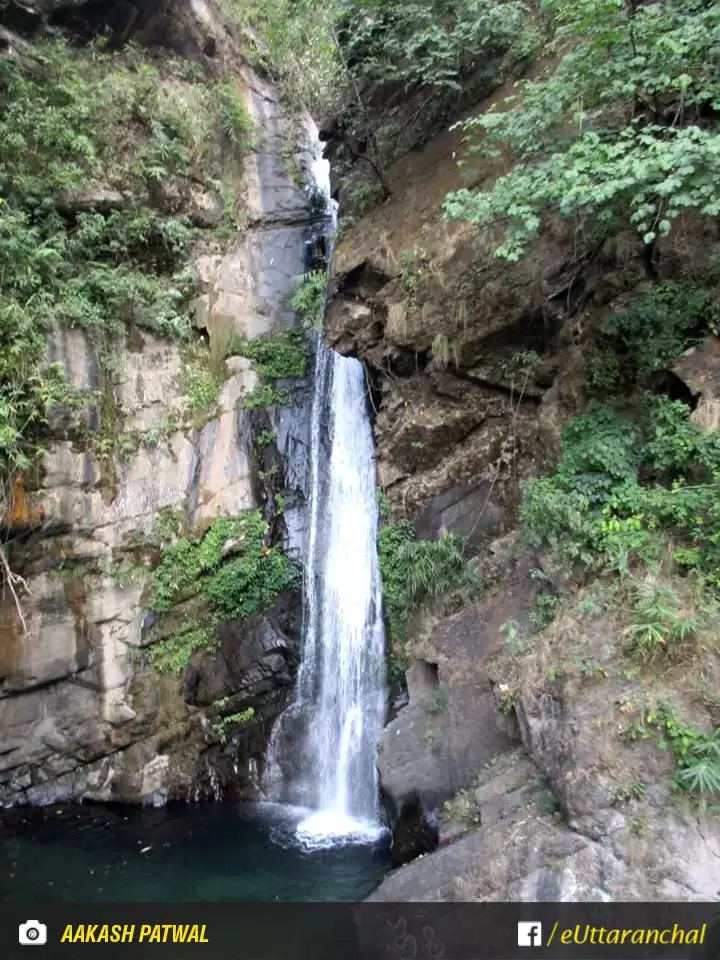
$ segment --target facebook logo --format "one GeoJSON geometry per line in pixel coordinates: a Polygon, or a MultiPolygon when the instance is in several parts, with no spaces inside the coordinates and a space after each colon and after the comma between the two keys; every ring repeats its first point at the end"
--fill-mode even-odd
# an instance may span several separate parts
{"type": "Polygon", "coordinates": [[[542,946],[542,924],[538,922],[518,922],[518,946],[527,946],[538,947],[542,946]]]}

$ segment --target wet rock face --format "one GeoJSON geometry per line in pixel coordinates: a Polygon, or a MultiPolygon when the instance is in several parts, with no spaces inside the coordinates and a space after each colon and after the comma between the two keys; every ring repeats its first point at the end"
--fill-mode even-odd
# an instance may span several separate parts
{"type": "MultiPolygon", "coordinates": [[[[298,661],[300,595],[284,595],[267,615],[224,625],[217,655],[196,656],[185,678],[158,675],[143,653],[160,636],[146,607],[150,565],[158,560],[160,542],[154,532],[157,520],[169,512],[183,516],[188,533],[202,533],[216,517],[267,505],[273,494],[259,478],[255,432],[277,429],[278,489],[286,496],[289,515],[285,548],[295,558],[302,556],[311,384],[296,387],[289,410],[271,410],[262,424],[241,407],[241,399],[258,381],[248,361],[232,357],[215,411],[200,425],[187,412],[185,357],[180,347],[138,330],[119,347],[111,379],[102,374],[95,347],[81,330],[57,328],[49,344],[50,358],[62,364],[73,386],[94,391],[102,398],[84,408],[53,411],[53,436],[36,476],[15,491],[13,562],[28,580],[27,636],[6,593],[0,605],[0,806],[84,799],[154,804],[232,790],[254,796],[272,723],[285,706],[298,661]],[[123,458],[99,457],[96,443],[103,402],[111,407],[119,437],[138,440],[123,458]],[[254,708],[253,718],[230,743],[219,743],[210,726],[219,714],[210,704],[221,700],[229,713],[254,708]]],[[[197,304],[198,322],[210,340],[227,333],[228,323],[244,338],[254,338],[296,320],[288,302],[306,268],[306,246],[314,214],[303,182],[309,179],[311,136],[309,119],[288,114],[271,86],[242,66],[240,85],[258,134],[256,148],[243,159],[244,207],[250,227],[222,245],[208,232],[196,249],[195,263],[205,290],[197,304]]],[[[216,197],[197,194],[179,198],[180,211],[209,232],[217,219],[216,197]]],[[[110,209],[125,202],[124,196],[90,184],[87,190],[62,201],[77,210],[110,209]]],[[[179,18],[172,28],[190,38],[206,36],[215,29],[204,2],[181,5],[194,26],[179,18]]],[[[43,12],[91,17],[98,4],[44,6],[43,12]]],[[[161,14],[178,6],[168,3],[157,8],[161,14]]]]}

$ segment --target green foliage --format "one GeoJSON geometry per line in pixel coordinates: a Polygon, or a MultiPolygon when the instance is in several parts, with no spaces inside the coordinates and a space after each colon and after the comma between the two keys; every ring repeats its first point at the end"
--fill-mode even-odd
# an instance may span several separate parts
{"type": "Polygon", "coordinates": [[[165,549],[160,563],[154,572],[150,608],[159,613],[169,612],[178,603],[200,594],[209,602],[210,612],[207,622],[202,625],[192,623],[168,638],[158,642],[151,649],[151,660],[161,671],[182,672],[195,652],[214,648],[216,626],[223,621],[246,618],[271,606],[279,592],[297,587],[299,580],[297,568],[278,548],[266,544],[268,526],[259,510],[253,510],[234,518],[218,518],[199,541],[183,537],[165,549]]]}
{"type": "Polygon", "coordinates": [[[242,151],[246,150],[252,145],[253,131],[253,123],[238,89],[236,84],[231,81],[224,81],[216,84],[214,91],[217,102],[218,116],[221,128],[224,135],[231,144],[242,151]]]}
{"type": "MultiPolygon", "coordinates": [[[[148,206],[147,195],[170,177],[203,179],[204,173],[216,171],[208,151],[211,110],[205,110],[207,96],[202,76],[181,85],[171,84],[133,48],[111,53],[100,41],[77,50],[57,38],[31,46],[28,57],[0,57],[0,261],[3,265],[0,287],[0,486],[0,513],[12,475],[27,468],[40,453],[50,407],[78,399],[64,383],[61,367],[47,363],[47,333],[56,322],[84,328],[97,347],[103,369],[110,367],[114,342],[129,325],[139,325],[171,338],[186,339],[191,329],[185,305],[196,294],[197,277],[187,264],[194,233],[188,222],[162,215],[148,206]],[[84,192],[92,196],[98,183],[120,186],[126,198],[112,200],[104,212],[87,210],[81,205],[84,192]]],[[[94,446],[98,454],[131,453],[104,431],[94,446]]]]}
{"type": "Polygon", "coordinates": [[[634,606],[631,623],[625,631],[626,646],[631,654],[642,661],[650,661],[659,653],[673,653],[674,649],[686,641],[694,638],[703,625],[699,617],[692,612],[685,611],[676,592],[666,585],[650,579],[633,581],[634,606]]]}
{"type": "Polygon", "coordinates": [[[347,205],[353,212],[355,218],[364,216],[374,207],[381,202],[384,196],[383,190],[381,185],[374,182],[359,182],[347,190],[347,205]]]}
{"type": "Polygon", "coordinates": [[[271,4],[253,0],[222,0],[222,6],[241,29],[249,57],[264,66],[290,101],[300,103],[316,114],[334,111],[352,99],[361,81],[399,86],[407,92],[420,86],[448,100],[462,89],[462,79],[493,57],[515,59],[529,55],[537,40],[527,8],[514,0],[494,4],[491,0],[331,0],[321,6],[311,0],[278,0],[271,4]]]}
{"type": "Polygon", "coordinates": [[[705,432],[689,419],[686,405],[660,397],[650,397],[642,421],[635,423],[598,404],[591,404],[586,414],[571,421],[564,433],[562,459],[555,474],[532,482],[525,490],[521,513],[531,545],[550,547],[558,561],[571,569],[627,571],[633,562],[651,564],[671,547],[676,563],[693,569],[720,586],[720,508],[717,504],[720,485],[720,431],[705,432]]]}
{"type": "Polygon", "coordinates": [[[150,606],[155,612],[167,612],[178,602],[201,592],[211,601],[212,608],[221,620],[244,618],[270,605],[281,590],[289,589],[296,584],[296,570],[290,560],[276,548],[265,545],[268,527],[259,510],[253,510],[233,519],[221,518],[216,520],[200,541],[183,538],[168,548],[154,574],[153,594],[150,606]],[[227,560],[223,553],[230,550],[227,560]]]}
{"type": "Polygon", "coordinates": [[[379,487],[376,492],[376,497],[378,505],[379,514],[381,521],[386,521],[389,519],[391,511],[391,503],[386,493],[379,487]]]}
{"type": "Polygon", "coordinates": [[[510,261],[518,260],[540,229],[547,212],[574,219],[578,239],[594,246],[599,236],[630,223],[648,246],[670,231],[675,220],[686,209],[714,218],[720,211],[720,136],[712,112],[718,100],[717,52],[720,41],[720,9],[701,0],[674,0],[661,4],[628,5],[611,0],[545,0],[555,20],[558,65],[548,78],[524,82],[507,110],[496,109],[463,124],[469,136],[482,133],[487,153],[511,150],[516,165],[487,191],[462,190],[446,198],[445,213],[482,226],[503,223],[506,237],[495,253],[510,261]]]}
{"type": "Polygon", "coordinates": [[[251,359],[263,381],[241,401],[244,409],[256,409],[274,405],[287,406],[289,402],[287,394],[277,389],[275,382],[279,380],[302,379],[306,372],[306,358],[302,331],[291,327],[272,336],[250,341],[234,340],[229,352],[251,359]]]}
{"type": "Polygon", "coordinates": [[[408,299],[411,304],[416,303],[423,272],[422,266],[424,257],[423,251],[416,249],[414,251],[404,250],[401,255],[400,261],[399,278],[405,290],[408,299]]]}
{"type": "Polygon", "coordinates": [[[193,656],[199,652],[213,652],[217,646],[214,630],[200,625],[196,622],[190,622],[181,631],[167,638],[156,643],[150,647],[148,656],[151,664],[159,673],[180,676],[189,664],[193,656]]]}
{"type": "Polygon", "coordinates": [[[552,624],[556,617],[559,608],[562,603],[561,595],[545,593],[547,594],[539,594],[535,599],[534,604],[534,608],[529,617],[529,621],[530,625],[534,631],[540,631],[544,630],[552,624]]]}
{"type": "Polygon", "coordinates": [[[240,555],[223,564],[204,586],[205,596],[210,600],[217,615],[224,620],[243,619],[270,606],[280,592],[294,588],[298,585],[297,570],[286,556],[276,548],[265,548],[259,540],[251,540],[240,555]]]}
{"type": "Polygon", "coordinates": [[[306,373],[306,358],[302,332],[294,328],[290,328],[270,337],[235,343],[233,347],[233,352],[252,360],[261,376],[266,380],[303,379],[306,373]]]}
{"type": "Polygon", "coordinates": [[[634,385],[651,386],[659,374],[688,347],[701,341],[716,325],[716,307],[713,295],[708,289],[671,282],[655,286],[621,312],[605,315],[595,355],[591,362],[592,381],[599,389],[617,391],[621,386],[630,387],[634,385]]]}
{"type": "Polygon", "coordinates": [[[287,394],[279,390],[271,384],[262,384],[243,398],[241,405],[244,409],[257,409],[272,406],[287,406],[289,402],[287,394]]]}
{"type": "Polygon", "coordinates": [[[277,431],[273,430],[262,430],[254,439],[255,446],[262,447],[269,446],[275,442],[277,438],[277,431]]]}
{"type": "Polygon", "coordinates": [[[190,363],[186,370],[185,379],[185,401],[188,409],[198,422],[213,415],[217,407],[218,397],[224,380],[201,362],[190,363]]]}
{"type": "Polygon", "coordinates": [[[702,800],[716,800],[720,791],[720,727],[710,733],[705,733],[690,726],[679,720],[674,709],[669,704],[662,704],[655,710],[644,710],[640,720],[632,725],[625,733],[625,739],[629,742],[659,734],[659,746],[672,750],[678,767],[674,782],[679,789],[702,800]]]}
{"type": "Polygon", "coordinates": [[[391,686],[398,684],[404,687],[405,683],[405,675],[408,668],[408,662],[407,658],[397,653],[393,648],[391,644],[388,644],[386,654],[386,675],[388,684],[391,686]]]}
{"type": "Polygon", "coordinates": [[[516,56],[527,55],[532,49],[534,38],[526,6],[518,2],[494,2],[487,0],[346,0],[344,5],[348,22],[342,37],[351,62],[361,62],[364,73],[375,83],[389,83],[400,86],[407,92],[421,86],[449,96],[462,93],[462,78],[488,59],[515,52],[516,56]]]}
{"type": "Polygon", "coordinates": [[[243,38],[250,47],[248,53],[252,59],[262,65],[280,86],[285,97],[292,102],[301,104],[312,112],[338,104],[338,98],[344,89],[345,75],[338,54],[334,31],[338,7],[336,0],[319,5],[311,0],[274,0],[273,4],[258,0],[221,0],[221,5],[243,32],[243,38]]]}
{"type": "Polygon", "coordinates": [[[378,536],[379,565],[383,584],[383,594],[386,620],[392,641],[404,639],[408,619],[413,611],[426,604],[454,593],[467,593],[476,587],[476,576],[465,555],[463,541],[452,534],[433,541],[418,539],[411,525],[406,520],[393,524],[387,524],[380,529],[378,536]]]}
{"type": "Polygon", "coordinates": [[[105,565],[103,572],[114,580],[120,589],[126,589],[143,581],[148,573],[147,567],[127,560],[113,560],[105,565]]]}
{"type": "Polygon", "coordinates": [[[212,728],[213,732],[222,745],[226,745],[230,737],[232,728],[245,725],[251,721],[255,715],[255,711],[253,707],[247,707],[246,709],[217,719],[212,722],[212,728]]]}
{"type": "Polygon", "coordinates": [[[328,281],[327,272],[316,270],[304,275],[291,301],[292,308],[299,314],[306,329],[318,330],[322,329],[326,304],[328,281]]]}
{"type": "Polygon", "coordinates": [[[530,375],[541,359],[538,353],[534,350],[522,350],[515,352],[501,362],[500,368],[502,375],[512,381],[518,378],[522,381],[530,375]]]}
{"type": "Polygon", "coordinates": [[[184,512],[180,509],[175,509],[171,507],[164,507],[159,510],[155,517],[153,525],[153,536],[163,544],[168,544],[178,537],[183,527],[185,519],[184,512]]]}

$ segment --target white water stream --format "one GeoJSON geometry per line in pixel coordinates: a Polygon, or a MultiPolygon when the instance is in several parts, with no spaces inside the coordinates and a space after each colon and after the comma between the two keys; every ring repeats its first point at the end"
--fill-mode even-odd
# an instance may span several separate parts
{"type": "MultiPolygon", "coordinates": [[[[315,367],[311,439],[310,526],[308,539],[305,584],[305,615],[302,656],[292,713],[306,716],[300,790],[308,815],[298,824],[298,838],[310,846],[336,841],[373,839],[381,831],[376,763],[377,746],[384,721],[385,705],[384,638],[376,544],[377,516],[374,446],[367,404],[365,373],[362,364],[326,348],[318,337],[315,367]]],[[[317,184],[330,205],[329,165],[319,153],[314,172],[317,184]]],[[[278,724],[277,735],[282,737],[283,723],[278,724]]]]}

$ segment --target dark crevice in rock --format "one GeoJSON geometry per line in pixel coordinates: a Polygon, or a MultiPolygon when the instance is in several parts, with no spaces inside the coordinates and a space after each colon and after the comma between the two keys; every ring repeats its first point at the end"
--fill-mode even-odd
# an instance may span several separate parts
{"type": "Polygon", "coordinates": [[[394,866],[400,866],[436,849],[439,844],[439,832],[437,820],[434,814],[426,809],[419,794],[415,793],[404,798],[401,809],[396,809],[395,805],[388,797],[384,797],[385,805],[392,831],[391,858],[394,866]]]}
{"type": "MultiPolygon", "coordinates": [[[[489,391],[500,394],[510,396],[515,403],[524,403],[541,404],[544,392],[538,393],[538,388],[523,382],[524,378],[519,376],[518,383],[510,384],[487,379],[476,375],[471,371],[465,371],[461,369],[447,369],[445,372],[456,378],[489,391]]],[[[441,390],[435,391],[442,394],[441,390]]]]}
{"type": "Polygon", "coordinates": [[[678,375],[671,371],[664,371],[655,386],[655,392],[659,394],[664,394],[674,401],[680,401],[688,405],[693,412],[697,407],[700,398],[698,394],[693,392],[690,388],[678,375]]]}
{"type": "Polygon", "coordinates": [[[343,275],[336,278],[337,291],[346,299],[367,299],[369,294],[378,294],[393,278],[367,261],[363,261],[343,275]]]}
{"type": "Polygon", "coordinates": [[[168,49],[183,56],[196,59],[205,56],[205,51],[211,38],[199,35],[198,31],[189,29],[177,2],[167,0],[118,0],[110,5],[104,0],[91,0],[83,5],[69,5],[50,12],[46,17],[49,26],[61,29],[81,42],[88,42],[102,34],[109,35],[112,46],[120,46],[132,40],[144,46],[168,49]]]}
{"type": "Polygon", "coordinates": [[[414,658],[409,668],[413,676],[412,681],[414,687],[421,688],[425,693],[429,693],[435,690],[439,687],[439,671],[438,664],[419,658],[414,658]]]}

